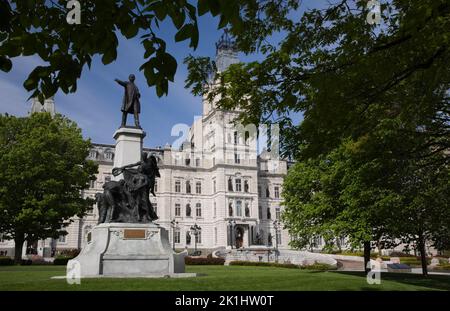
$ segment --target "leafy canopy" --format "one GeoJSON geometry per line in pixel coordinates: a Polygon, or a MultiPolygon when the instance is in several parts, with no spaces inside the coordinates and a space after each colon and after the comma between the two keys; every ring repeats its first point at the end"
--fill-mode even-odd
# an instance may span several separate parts
{"type": "Polygon", "coordinates": [[[6,238],[34,240],[50,237],[56,237],[65,231],[61,229],[69,223],[69,219],[75,215],[81,217],[85,214],[86,210],[92,207],[93,200],[82,198],[81,192],[89,186],[89,181],[94,179],[97,172],[97,165],[90,160],[86,160],[91,144],[89,140],[84,140],[80,130],[75,123],[58,114],[53,119],[49,113],[34,113],[29,117],[21,118],[5,115],[0,115],[0,230],[6,238]]]}
{"type": "Polygon", "coordinates": [[[38,55],[47,65],[35,67],[23,84],[26,89],[33,92],[30,98],[39,95],[40,101],[53,95],[60,89],[65,93],[75,92],[85,64],[90,68],[94,55],[101,55],[103,64],[108,64],[116,60],[119,32],[127,39],[139,36],[145,51],[143,55],[145,61],[139,69],[144,72],[148,86],[155,86],[157,95],[161,96],[168,93],[168,82],[173,81],[177,66],[176,60],[166,49],[166,42],[158,35],[160,23],[169,19],[177,30],[174,37],[175,41],[189,40],[189,46],[195,50],[199,42],[198,17],[208,13],[219,18],[218,29],[228,26],[243,32],[248,24],[252,22],[261,9],[268,8],[272,10],[282,6],[282,1],[231,0],[200,0],[195,2],[184,0],[81,0],[81,24],[67,24],[66,17],[69,11],[66,0],[35,0],[31,1],[15,0],[10,1],[0,0],[0,71],[11,71],[14,57],[33,55],[38,55]]]}

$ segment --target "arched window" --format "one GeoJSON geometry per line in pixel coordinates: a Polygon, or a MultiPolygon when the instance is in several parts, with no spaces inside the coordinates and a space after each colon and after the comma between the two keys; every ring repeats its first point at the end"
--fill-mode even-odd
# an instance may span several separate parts
{"type": "Polygon", "coordinates": [[[241,191],[242,191],[241,183],[241,179],[240,178],[236,178],[235,181],[235,187],[236,191],[240,192],[241,191]]]}
{"type": "Polygon", "coordinates": [[[104,155],[105,159],[108,160],[113,160],[114,154],[112,151],[108,150],[107,150],[104,155]]]}
{"type": "Polygon", "coordinates": [[[242,203],[239,199],[237,202],[236,200],[236,216],[242,216],[242,203]]]}
{"type": "Polygon", "coordinates": [[[186,182],[186,193],[191,193],[191,185],[189,180],[187,181],[186,182]]]}
{"type": "Polygon", "coordinates": [[[186,206],[186,217],[191,217],[191,208],[189,202],[186,206]]]}
{"type": "Polygon", "coordinates": [[[189,231],[186,231],[186,245],[190,245],[191,243],[191,236],[189,231]]]}
{"type": "Polygon", "coordinates": [[[95,150],[91,150],[89,153],[89,158],[94,159],[98,158],[97,157],[97,151],[95,150]]]}
{"type": "Polygon", "coordinates": [[[229,216],[232,217],[233,215],[233,209],[232,202],[230,202],[229,205],[228,210],[229,208],[229,216]]]}

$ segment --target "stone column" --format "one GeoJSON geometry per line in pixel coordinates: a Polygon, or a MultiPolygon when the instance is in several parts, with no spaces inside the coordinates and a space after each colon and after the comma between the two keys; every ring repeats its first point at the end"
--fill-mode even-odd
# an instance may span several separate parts
{"type": "MultiPolygon", "coordinates": [[[[114,167],[122,167],[122,166],[135,163],[141,160],[141,156],[143,148],[143,140],[146,134],[142,129],[129,127],[122,127],[115,132],[113,137],[116,141],[115,148],[114,163],[114,167]]],[[[123,173],[113,178],[115,180],[119,180],[123,178],[123,173]]]]}

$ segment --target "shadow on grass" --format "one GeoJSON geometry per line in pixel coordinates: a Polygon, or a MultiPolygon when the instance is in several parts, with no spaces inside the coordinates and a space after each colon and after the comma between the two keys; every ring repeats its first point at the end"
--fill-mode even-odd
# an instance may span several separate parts
{"type": "MultiPolygon", "coordinates": [[[[392,273],[382,272],[381,276],[381,280],[390,281],[401,283],[409,285],[419,286],[431,289],[434,289],[450,291],[450,276],[440,275],[429,275],[426,277],[418,274],[400,273],[392,273]]],[[[347,275],[357,276],[362,278],[366,278],[364,272],[352,271],[330,271],[330,273],[335,273],[347,275]]]]}

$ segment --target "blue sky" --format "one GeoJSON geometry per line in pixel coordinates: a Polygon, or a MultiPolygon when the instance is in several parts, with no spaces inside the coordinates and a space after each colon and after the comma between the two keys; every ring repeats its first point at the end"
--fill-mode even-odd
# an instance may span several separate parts
{"type": "MultiPolygon", "coordinates": [[[[120,108],[124,89],[113,81],[117,78],[126,81],[129,74],[133,72],[136,76],[136,83],[141,93],[141,125],[147,134],[143,145],[150,147],[163,146],[167,143],[172,144],[179,136],[171,136],[172,126],[181,123],[191,126],[196,116],[200,116],[202,111],[201,98],[193,96],[184,86],[184,81],[187,75],[187,70],[182,60],[189,54],[214,57],[215,53],[215,44],[222,34],[223,30],[217,30],[218,19],[206,15],[199,18],[200,39],[198,48],[194,51],[188,47],[188,41],[175,43],[174,39],[175,29],[172,24],[168,22],[162,23],[158,35],[167,41],[167,50],[177,59],[178,65],[174,83],[169,83],[169,94],[160,98],[156,96],[154,89],[147,86],[143,73],[138,70],[143,61],[144,49],[138,38],[128,40],[118,34],[119,39],[118,56],[115,62],[105,66],[101,62],[100,57],[95,57],[90,70],[84,68],[76,93],[65,94],[60,91],[55,95],[56,111],[74,120],[83,131],[83,135],[90,138],[94,143],[114,144],[112,136],[120,124],[121,116],[120,108]]],[[[43,63],[38,56],[13,58],[13,69],[8,73],[0,72],[0,113],[7,113],[19,116],[25,116],[31,108],[31,101],[26,101],[30,94],[22,86],[23,82],[34,67],[43,63]]],[[[257,54],[247,56],[239,54],[240,61],[248,61],[258,59],[263,56],[257,54]]],[[[134,118],[128,114],[128,124],[132,124],[134,118]]]]}

